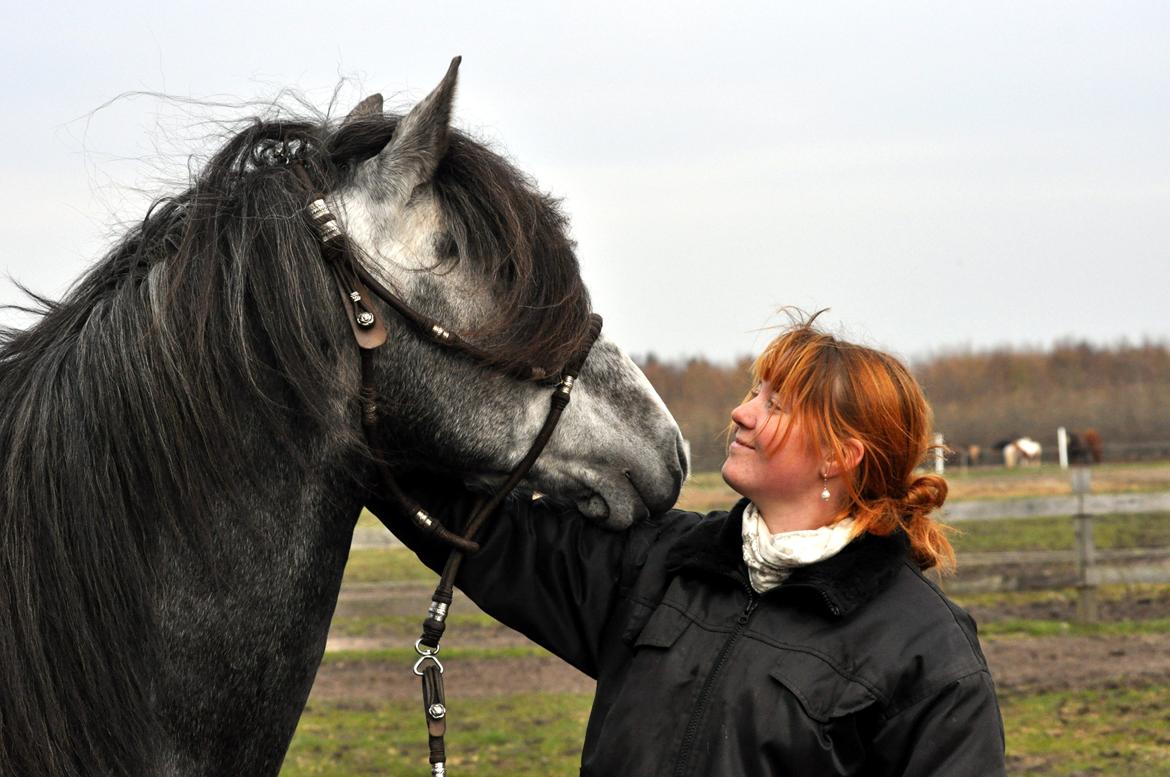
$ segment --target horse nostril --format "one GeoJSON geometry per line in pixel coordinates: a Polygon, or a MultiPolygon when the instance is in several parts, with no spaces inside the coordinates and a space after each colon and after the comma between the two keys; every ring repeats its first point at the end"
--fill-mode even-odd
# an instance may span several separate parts
{"type": "Polygon", "coordinates": [[[677,437],[676,444],[679,464],[681,471],[681,480],[684,481],[690,476],[690,444],[680,433],[677,437]]]}

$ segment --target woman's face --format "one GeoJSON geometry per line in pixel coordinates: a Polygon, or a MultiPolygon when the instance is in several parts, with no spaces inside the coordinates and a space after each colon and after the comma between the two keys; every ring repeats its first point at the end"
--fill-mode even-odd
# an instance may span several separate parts
{"type": "Polygon", "coordinates": [[[732,411],[731,418],[735,426],[735,435],[722,468],[722,476],[731,487],[761,508],[768,504],[802,502],[819,497],[823,487],[821,475],[824,463],[816,448],[810,444],[801,427],[779,404],[769,383],[761,382],[747,400],[732,411]]]}

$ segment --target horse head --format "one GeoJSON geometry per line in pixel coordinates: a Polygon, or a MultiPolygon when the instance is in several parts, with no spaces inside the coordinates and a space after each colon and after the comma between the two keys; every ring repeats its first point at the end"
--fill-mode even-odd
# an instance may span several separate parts
{"type": "MultiPolygon", "coordinates": [[[[503,158],[449,126],[459,61],[454,60],[441,84],[403,117],[384,115],[379,95],[361,102],[338,132],[356,138],[387,138],[372,156],[356,162],[328,199],[360,263],[411,307],[475,343],[487,356],[488,364],[426,341],[391,312],[389,342],[378,351],[374,368],[380,393],[381,431],[389,456],[434,469],[465,473],[470,480],[488,485],[502,478],[522,456],[543,422],[551,388],[532,376],[554,375],[586,340],[590,308],[564,218],[554,201],[542,194],[503,158]]],[[[594,346],[578,378],[571,406],[530,475],[533,487],[574,500],[585,515],[616,528],[674,504],[687,466],[680,430],[644,376],[623,351],[603,336],[594,346]]]]}
{"type": "MultiPolygon", "coordinates": [[[[588,342],[591,311],[562,213],[503,158],[449,127],[457,61],[437,89],[404,117],[383,115],[380,97],[367,100],[341,124],[311,119],[257,120],[227,141],[193,177],[189,189],[160,200],[59,302],[42,301],[44,316],[24,332],[0,329],[0,725],[0,774],[276,774],[321,658],[363,492],[353,485],[372,459],[364,441],[360,362],[377,384],[380,436],[388,459],[492,481],[522,457],[549,405],[550,386],[535,377],[555,375],[588,342]],[[487,355],[479,360],[436,346],[386,309],[378,310],[390,327],[387,344],[360,360],[324,245],[307,208],[321,192],[342,223],[350,257],[411,306],[457,331],[487,355]]],[[[673,503],[686,468],[679,430],[645,378],[616,346],[602,338],[580,370],[571,406],[531,475],[533,487],[575,499],[586,514],[615,528],[673,503]]]]}

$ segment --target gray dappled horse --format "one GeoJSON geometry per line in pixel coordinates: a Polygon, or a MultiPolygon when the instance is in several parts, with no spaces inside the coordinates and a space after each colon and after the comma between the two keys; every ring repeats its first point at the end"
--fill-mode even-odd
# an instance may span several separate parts
{"type": "MultiPolygon", "coordinates": [[[[405,117],[383,115],[380,97],[367,99],[344,122],[259,121],[228,141],[181,194],[163,200],[58,302],[37,299],[42,318],[25,332],[5,331],[0,345],[0,776],[276,775],[321,659],[354,526],[373,468],[359,425],[357,349],[304,207],[308,200],[287,162],[295,158],[324,192],[366,269],[415,307],[490,351],[497,370],[423,341],[389,313],[390,342],[375,354],[381,436],[390,460],[495,481],[522,455],[548,408],[549,387],[508,377],[510,364],[543,364],[554,370],[580,347],[591,309],[558,206],[500,157],[448,126],[458,60],[437,89],[405,117]]],[[[532,486],[574,500],[585,514],[616,529],[673,503],[685,466],[679,430],[643,376],[617,347],[602,338],[581,371],[572,405],[531,475],[532,486]]]]}

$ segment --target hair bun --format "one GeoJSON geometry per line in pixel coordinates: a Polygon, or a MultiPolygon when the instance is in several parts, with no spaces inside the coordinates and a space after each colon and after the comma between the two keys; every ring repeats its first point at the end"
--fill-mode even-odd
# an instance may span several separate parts
{"type": "Polygon", "coordinates": [[[942,477],[935,475],[923,475],[912,481],[907,489],[903,502],[906,512],[913,518],[927,515],[942,506],[945,501],[948,491],[948,484],[942,477]]]}

